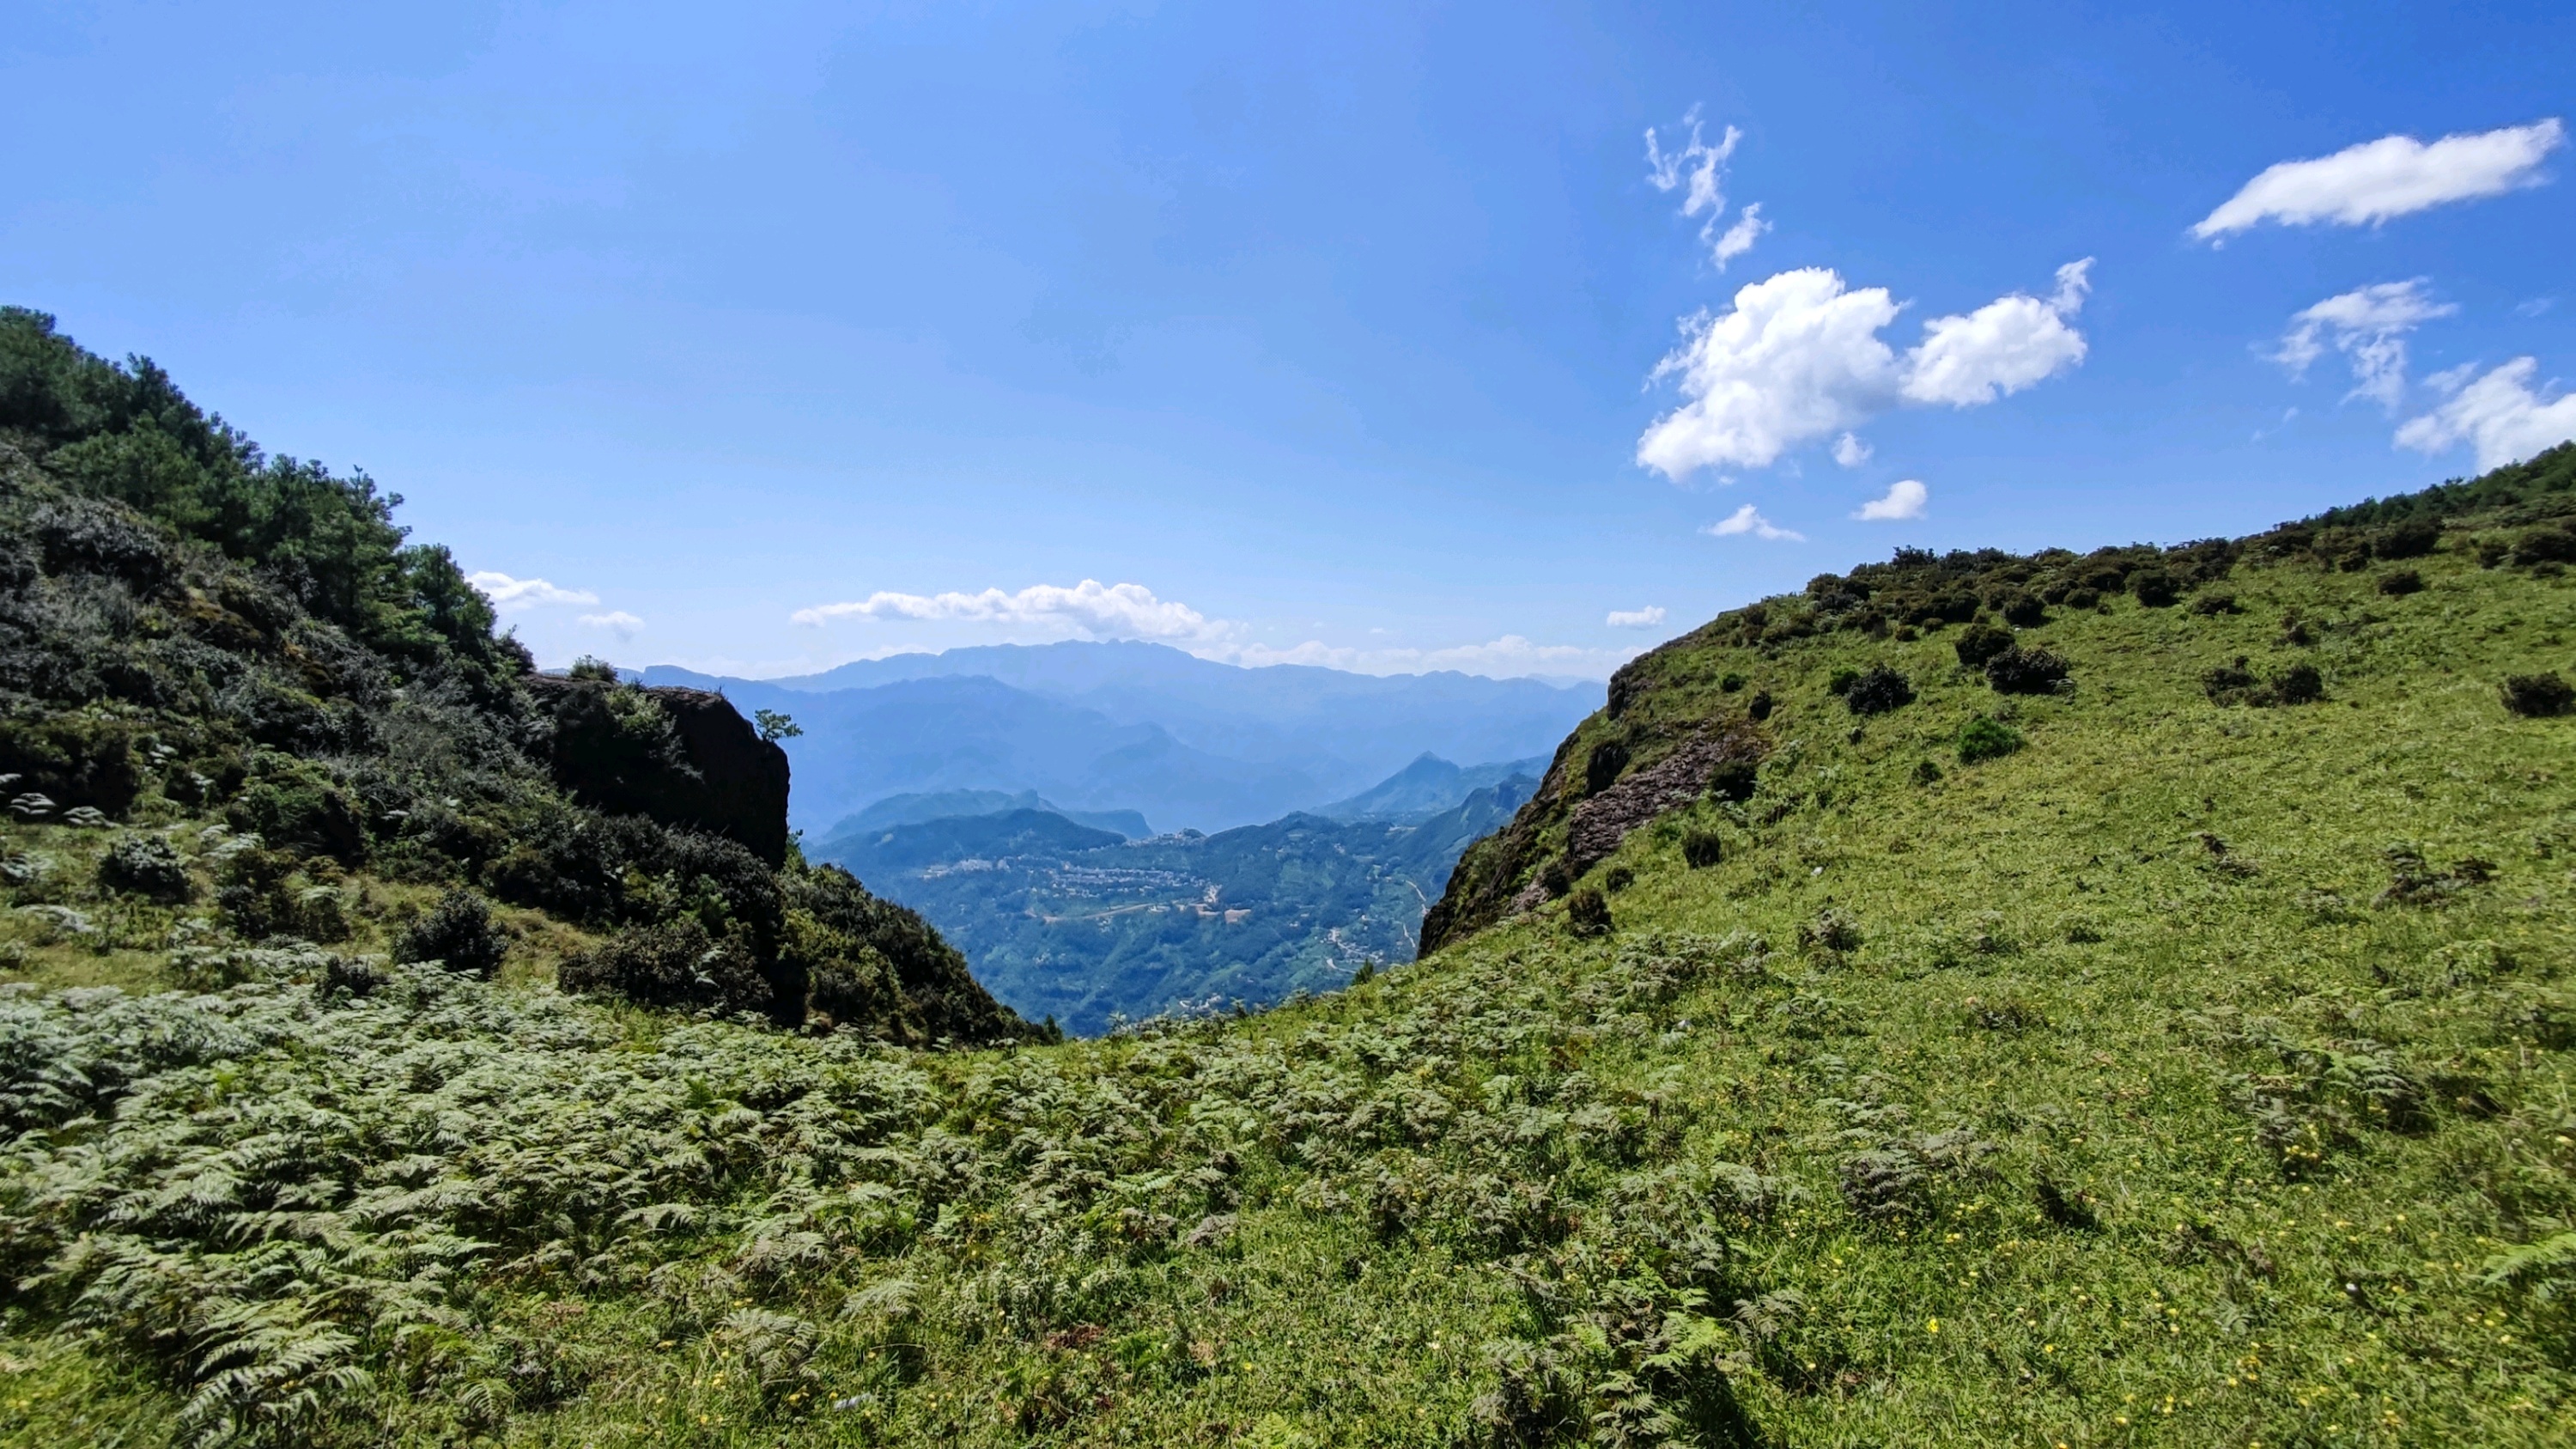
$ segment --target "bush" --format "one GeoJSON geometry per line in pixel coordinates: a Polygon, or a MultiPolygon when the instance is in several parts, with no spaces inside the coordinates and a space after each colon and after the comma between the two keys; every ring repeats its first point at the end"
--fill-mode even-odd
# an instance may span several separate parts
{"type": "Polygon", "coordinates": [[[2161,569],[2145,569],[2132,574],[2128,581],[2129,590],[2143,607],[2156,608],[2168,607],[2177,601],[2181,589],[2171,574],[2161,569]]]}
{"type": "Polygon", "coordinates": [[[1828,693],[1837,696],[1844,696],[1861,677],[1861,671],[1851,666],[1841,666],[1833,670],[1828,681],[1828,693]]]}
{"type": "MultiPolygon", "coordinates": [[[[1962,726],[1956,741],[1958,757],[1963,764],[1971,764],[2011,754],[2025,747],[2025,737],[2011,726],[1990,717],[1978,716],[1962,726]]],[[[1933,766],[1933,779],[1938,779],[1937,766],[1933,766]]]]}
{"type": "Polygon", "coordinates": [[[97,871],[100,883],[108,888],[132,893],[163,904],[179,904],[191,899],[195,891],[182,860],[166,839],[149,835],[128,835],[113,843],[97,871]]]}
{"type": "Polygon", "coordinates": [[[349,865],[357,863],[365,855],[366,839],[357,804],[322,766],[275,751],[262,750],[253,761],[246,788],[226,812],[233,829],[258,833],[267,845],[309,855],[327,855],[349,865]]]}
{"type": "Polygon", "coordinates": [[[403,963],[441,962],[450,970],[465,972],[487,979],[496,974],[508,951],[508,936],[491,918],[488,904],[475,892],[460,887],[446,892],[429,912],[397,934],[392,949],[393,960],[403,963]]]}
{"type": "Polygon", "coordinates": [[[2544,525],[2524,531],[2514,539],[2511,551],[2512,562],[2518,565],[2576,562],[2576,534],[2561,526],[2544,525]]]}
{"type": "Polygon", "coordinates": [[[1716,831],[1694,828],[1684,835],[1681,842],[1682,855],[1687,866],[1693,869],[1704,869],[1720,864],[1724,857],[1723,837],[1716,831]]]}
{"type": "Polygon", "coordinates": [[[711,1010],[719,1014],[763,1011],[771,1004],[770,986],[736,936],[717,942],[695,919],[685,917],[662,924],[624,930],[596,951],[566,958],[558,968],[558,987],[570,994],[613,995],[643,1005],[711,1010]]]}
{"type": "Polygon", "coordinates": [[[1739,802],[1750,800],[1758,785],[1758,763],[1753,760],[1737,757],[1725,760],[1712,772],[1707,787],[1708,796],[1716,799],[1739,802]]]}
{"type": "Polygon", "coordinates": [[[1912,702],[1915,695],[1904,675],[1884,665],[1878,665],[1859,675],[1842,693],[1849,709],[1854,715],[1869,716],[1890,712],[1912,702]]]}
{"type": "Polygon", "coordinates": [[[1633,870],[1625,865],[1615,865],[1603,874],[1602,889],[1608,893],[1617,893],[1623,891],[1633,883],[1635,878],[1633,870]]]}
{"type": "Polygon", "coordinates": [[[2431,519],[2409,519],[2382,530],[2373,538],[2372,551],[2379,558],[2393,560],[2421,557],[2433,553],[2438,544],[2441,532],[2439,523],[2431,519]]]}
{"type": "Polygon", "coordinates": [[[2394,597],[2409,595],[2423,590],[2426,586],[2419,572],[2411,568],[2393,570],[2382,576],[2377,582],[2377,590],[2381,595],[2394,597]]]}
{"type": "Polygon", "coordinates": [[[2046,623],[2046,608],[2041,599],[2025,591],[2015,590],[2004,596],[1998,603],[1997,611],[2007,623],[2017,627],[2033,627],[2046,623]]]}
{"type": "Polygon", "coordinates": [[[1766,690],[1756,692],[1748,702],[1747,707],[1748,716],[1755,721],[1767,720],[1773,711],[1774,703],[1770,694],[1766,690]]]}
{"type": "Polygon", "coordinates": [[[1938,782],[1945,776],[1936,762],[1927,759],[1919,762],[1912,773],[1912,781],[1919,786],[1928,786],[1938,782]]]}
{"type": "Polygon", "coordinates": [[[1566,916],[1568,929],[1578,936],[1595,937],[1609,934],[1615,927],[1605,899],[1599,891],[1588,887],[1572,893],[1567,900],[1566,916]]]}
{"type": "Polygon", "coordinates": [[[1971,625],[1954,642],[1954,650],[1961,666],[1972,669],[1983,668],[1990,660],[2014,647],[2014,637],[2010,631],[1990,625],[1971,625]]]}
{"type": "Polygon", "coordinates": [[[2231,665],[2219,666],[2203,672],[2201,682],[2207,696],[2214,703],[2227,704],[2249,702],[2260,681],[2250,669],[2248,656],[2238,655],[2231,665]]]}
{"type": "Polygon", "coordinates": [[[2222,591],[2209,591],[2196,596],[2189,606],[2189,612],[2204,617],[2238,614],[2244,612],[2234,592],[2222,591]]]}
{"type": "Polygon", "coordinates": [[[1732,694],[1741,691],[1747,682],[1746,676],[1737,672],[1728,672],[1719,679],[1719,688],[1722,693],[1732,694]]]}
{"type": "Polygon", "coordinates": [[[2024,649],[2016,646],[2003,651],[1986,662],[1984,672],[1991,687],[1998,692],[2010,694],[2041,694],[2059,691],[2068,678],[2069,666],[2062,658],[2043,648],[2024,649]]]}
{"type": "Polygon", "coordinates": [[[2088,610],[2098,606],[2101,597],[2098,591],[2090,587],[2075,587],[2066,593],[2063,602],[2069,609],[2088,610]]]}
{"type": "Polygon", "coordinates": [[[2554,672],[2509,676],[2503,682],[2501,692],[2504,705],[2513,714],[2528,717],[2554,717],[2576,712],[2576,689],[2554,672]]]}
{"type": "Polygon", "coordinates": [[[1586,795],[1596,795],[1609,788],[1630,763],[1630,752],[1625,743],[1611,739],[1595,745],[1588,754],[1585,769],[1586,795]]]}
{"type": "Polygon", "coordinates": [[[2296,705],[2316,702],[2325,698],[2321,673],[2313,665],[2297,664],[2275,675],[2269,687],[2273,702],[2284,705],[2296,705]]]}

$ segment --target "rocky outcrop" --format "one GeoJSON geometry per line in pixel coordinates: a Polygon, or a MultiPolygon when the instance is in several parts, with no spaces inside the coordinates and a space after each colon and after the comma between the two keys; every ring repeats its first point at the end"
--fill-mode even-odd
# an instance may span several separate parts
{"type": "Polygon", "coordinates": [[[1462,856],[1443,895],[1425,915],[1418,953],[1423,955],[1569,891],[1577,879],[1616,850],[1627,835],[1661,815],[1709,795],[1739,799],[1750,794],[1755,771],[1768,748],[1756,724],[1741,718],[1696,733],[1642,766],[1627,769],[1633,747],[1617,738],[1597,744],[1576,764],[1574,735],[1561,745],[1540,788],[1505,829],[1474,844],[1462,856]]]}
{"type": "Polygon", "coordinates": [[[774,868],[785,862],[790,771],[785,752],[764,739],[723,696],[708,691],[539,675],[527,679],[531,695],[551,724],[547,759],[556,781],[583,803],[609,814],[639,814],[663,824],[732,838],[774,868]]]}

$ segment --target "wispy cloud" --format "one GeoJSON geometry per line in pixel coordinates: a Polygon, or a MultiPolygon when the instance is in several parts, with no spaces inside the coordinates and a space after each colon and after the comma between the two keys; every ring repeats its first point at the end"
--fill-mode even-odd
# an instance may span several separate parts
{"type": "Polygon", "coordinates": [[[2428,144],[2403,135],[2392,135],[2319,158],[2282,162],[2266,168],[2190,230],[2199,239],[2217,241],[2269,221],[2290,225],[2373,225],[2445,204],[2485,198],[2543,183],[2541,163],[2565,141],[2564,123],[2553,117],[2528,125],[2449,135],[2428,144]]]}
{"type": "Polygon", "coordinates": [[[1684,191],[1680,214],[1686,218],[1703,218],[1698,240],[1708,249],[1713,263],[1721,272],[1736,257],[1750,250],[1771,224],[1760,217],[1761,203],[1745,205],[1732,225],[1720,231],[1729,204],[1723,190],[1725,166],[1743,137],[1738,129],[1730,125],[1716,144],[1706,143],[1698,106],[1694,106],[1684,117],[1689,139],[1676,149],[1664,150],[1657,129],[1649,127],[1645,133],[1649,184],[1661,192],[1684,191]]]}
{"type": "Polygon", "coordinates": [[[1868,461],[1875,451],[1871,445],[1847,430],[1839,436],[1832,445],[1831,454],[1837,464],[1846,468],[1855,468],[1868,461]]]}
{"type": "Polygon", "coordinates": [[[2356,382],[2349,396],[2371,398],[2394,412],[2402,400],[2406,384],[2407,348],[2403,337],[2424,322],[2457,313],[2457,306],[2434,301],[2426,292],[2427,278],[2369,285],[2324,300],[2295,314],[2273,358],[2299,379],[2330,345],[2346,356],[2356,382]]]}
{"type": "Polygon", "coordinates": [[[519,579],[496,571],[478,571],[467,576],[467,582],[487,596],[498,612],[511,613],[548,605],[598,605],[599,596],[588,590],[562,588],[542,578],[519,579]]]}
{"type": "Polygon", "coordinates": [[[1662,623],[1668,613],[1662,606],[1648,606],[1637,610],[1616,610],[1608,612],[1605,622],[1608,627],[1619,628],[1648,628],[1662,623]]]}
{"type": "Polygon", "coordinates": [[[608,630],[622,640],[631,640],[644,628],[644,620],[626,611],[617,610],[579,616],[579,622],[585,626],[608,630]]]}
{"type": "Polygon", "coordinates": [[[1889,521],[1917,519],[1923,517],[1928,504],[1928,487],[1918,480],[1900,480],[1891,484],[1885,496],[1865,502],[1852,516],[1861,521],[1889,521]]]}
{"type": "Polygon", "coordinates": [[[1205,655],[1252,667],[1285,664],[1303,664],[1371,674],[1407,674],[1450,670],[1501,678],[1541,675],[1601,678],[1643,650],[1635,648],[1605,649],[1538,643],[1518,634],[1506,634],[1488,642],[1428,649],[1401,647],[1366,649],[1330,645],[1312,640],[1287,648],[1251,644],[1205,655]]]}
{"type": "Polygon", "coordinates": [[[1181,602],[1158,598],[1150,588],[1133,582],[1107,586],[1087,578],[1074,586],[1036,585],[1012,593],[990,587],[978,593],[948,592],[926,595],[879,591],[862,600],[802,608],[791,615],[792,622],[817,628],[843,618],[925,621],[957,621],[1042,627],[1090,638],[1127,638],[1169,641],[1212,641],[1228,636],[1234,626],[1211,619],[1181,602]]]}
{"type": "Polygon", "coordinates": [[[1706,526],[1702,531],[1717,537],[1749,535],[1766,540],[1805,541],[1802,534],[1778,527],[1760,514],[1752,504],[1745,504],[1726,519],[1706,526]]]}

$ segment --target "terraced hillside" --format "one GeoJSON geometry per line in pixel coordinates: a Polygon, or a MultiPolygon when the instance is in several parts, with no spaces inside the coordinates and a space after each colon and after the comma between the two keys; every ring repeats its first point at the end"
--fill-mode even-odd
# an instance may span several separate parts
{"type": "MultiPolygon", "coordinates": [[[[1247,1018],[1174,1022],[1100,1041],[942,1053],[636,1007],[283,940],[226,958],[235,983],[203,990],[189,946],[119,957],[129,990],[19,991],[0,1001],[0,1249],[13,1285],[0,1338],[0,1429],[12,1443],[1003,1444],[2555,1444],[2571,1435],[2576,1109],[2570,1106],[2576,718],[2567,717],[2576,448],[2516,470],[2242,542],[2088,555],[1901,557],[1725,617],[1633,665],[1513,825],[1464,859],[1420,961],[1333,995],[1247,1018]]],[[[114,900],[96,830],[9,823],[10,861],[46,859],[59,906],[114,900]]]]}

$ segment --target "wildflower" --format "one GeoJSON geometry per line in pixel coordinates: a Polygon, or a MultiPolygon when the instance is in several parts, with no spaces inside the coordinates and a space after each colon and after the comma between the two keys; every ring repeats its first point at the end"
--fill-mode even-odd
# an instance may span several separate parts
{"type": "Polygon", "coordinates": [[[1940,1323],[1937,1317],[1927,1321],[1926,1332],[1930,1335],[1937,1335],[1940,1330],[1940,1323]]]}

